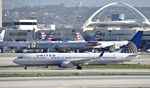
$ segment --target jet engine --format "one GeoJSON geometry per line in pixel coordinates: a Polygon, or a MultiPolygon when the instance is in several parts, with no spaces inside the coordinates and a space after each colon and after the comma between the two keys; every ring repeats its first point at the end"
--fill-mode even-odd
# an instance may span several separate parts
{"type": "Polygon", "coordinates": [[[73,63],[65,61],[66,62],[62,62],[60,66],[60,67],[65,68],[69,68],[73,67],[73,63]]]}

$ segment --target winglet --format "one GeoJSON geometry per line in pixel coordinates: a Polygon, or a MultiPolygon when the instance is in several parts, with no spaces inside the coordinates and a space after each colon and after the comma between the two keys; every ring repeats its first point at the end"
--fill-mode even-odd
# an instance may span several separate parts
{"type": "Polygon", "coordinates": [[[104,51],[103,50],[99,56],[100,57],[102,57],[104,55],[104,51]]]}
{"type": "Polygon", "coordinates": [[[98,58],[102,60],[104,60],[103,57],[104,53],[104,49],[99,56],[98,58]]]}

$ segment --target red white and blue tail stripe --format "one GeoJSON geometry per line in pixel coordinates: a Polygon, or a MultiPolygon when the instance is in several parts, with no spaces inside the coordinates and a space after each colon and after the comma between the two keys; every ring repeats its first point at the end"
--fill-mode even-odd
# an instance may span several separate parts
{"type": "Polygon", "coordinates": [[[76,34],[76,40],[79,41],[86,41],[84,39],[78,31],[76,34]]]}
{"type": "Polygon", "coordinates": [[[53,33],[50,33],[47,39],[49,40],[47,41],[52,41],[53,33]]]}
{"type": "Polygon", "coordinates": [[[44,40],[46,37],[46,36],[45,32],[40,32],[39,35],[40,40],[44,40]]]}

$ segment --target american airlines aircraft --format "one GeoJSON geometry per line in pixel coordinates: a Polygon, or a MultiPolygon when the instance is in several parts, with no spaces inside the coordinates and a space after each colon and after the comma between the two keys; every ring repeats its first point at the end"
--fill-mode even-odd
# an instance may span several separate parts
{"type": "Polygon", "coordinates": [[[54,65],[59,66],[65,68],[76,66],[78,70],[79,69],[82,69],[82,66],[85,65],[106,64],[118,63],[120,62],[129,61],[138,56],[137,51],[138,53],[138,50],[136,46],[140,46],[141,38],[143,33],[142,31],[138,31],[132,40],[125,46],[124,47],[121,51],[121,52],[106,53],[105,54],[103,50],[102,53],[44,53],[26,54],[18,56],[17,58],[13,60],[13,62],[20,65],[25,67],[26,70],[27,68],[27,66],[45,66],[54,65]]]}
{"type": "Polygon", "coordinates": [[[83,50],[95,48],[101,49],[99,48],[106,48],[110,50],[111,51],[116,51],[114,50],[118,49],[123,46],[127,44],[129,41],[99,41],[101,36],[100,35],[100,31],[99,31],[95,32],[95,33],[93,37],[90,41],[85,41],[81,34],[78,32],[75,34],[77,35],[76,40],[78,41],[69,41],[67,42],[71,44],[64,44],[56,46],[59,48],[66,48],[79,49],[83,50]],[[75,44],[78,43],[80,44],[75,44]]]}
{"type": "MultiPolygon", "coordinates": [[[[91,48],[94,48],[92,47],[97,45],[97,43],[95,42],[91,42],[85,41],[79,32],[77,32],[76,35],[76,40],[74,41],[37,41],[36,44],[37,42],[37,46],[38,48],[49,49],[56,49],[56,51],[60,51],[68,49],[78,49],[83,50],[91,48]]],[[[52,40],[52,35],[48,38],[52,40]]]]}
{"type": "Polygon", "coordinates": [[[5,30],[2,30],[0,34],[0,48],[2,48],[4,44],[3,43],[4,36],[5,34],[5,30]]]}
{"type": "Polygon", "coordinates": [[[2,30],[0,34],[0,42],[2,42],[4,38],[5,32],[5,30],[2,30]]]}
{"type": "Polygon", "coordinates": [[[107,49],[114,47],[112,48],[118,49],[122,46],[127,44],[129,42],[127,41],[98,41],[100,38],[100,32],[98,32],[100,31],[96,32],[92,39],[89,41],[85,41],[81,34],[78,31],[76,34],[76,40],[74,41],[50,41],[52,40],[52,36],[54,35],[50,34],[48,38],[49,39],[51,40],[49,41],[37,41],[37,46],[38,48],[49,49],[55,49],[57,51],[65,51],[69,49],[74,50],[87,50],[95,48],[109,48],[107,49]]]}
{"type": "Polygon", "coordinates": [[[4,41],[5,31],[6,30],[2,30],[0,34],[0,49],[1,47],[4,51],[2,52],[6,51],[3,49],[8,49],[9,51],[9,48],[13,48],[17,50],[16,51],[21,49],[22,48],[26,47],[30,45],[30,42],[25,41],[27,42],[21,41],[17,42],[19,41],[4,41]]]}

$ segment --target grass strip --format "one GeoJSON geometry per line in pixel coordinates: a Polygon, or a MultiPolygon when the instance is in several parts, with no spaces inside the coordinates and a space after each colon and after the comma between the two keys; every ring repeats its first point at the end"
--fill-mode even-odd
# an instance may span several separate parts
{"type": "Polygon", "coordinates": [[[70,73],[56,74],[41,73],[35,73],[21,74],[0,74],[0,77],[48,77],[63,76],[135,76],[140,75],[138,76],[142,75],[149,76],[150,74],[149,72],[140,72],[142,73],[136,72],[122,73],[80,73],[74,72],[76,73],[70,73]]]}
{"type": "Polygon", "coordinates": [[[102,65],[92,66],[88,65],[90,66],[84,66],[83,70],[84,69],[96,69],[101,68],[108,69],[106,68],[115,69],[150,69],[150,65],[146,65],[136,64],[118,64],[116,65],[102,65]]]}
{"type": "MultiPolygon", "coordinates": [[[[83,66],[83,69],[150,69],[150,65],[135,64],[118,64],[114,65],[95,65],[91,66],[93,65],[83,66]]],[[[37,69],[51,69],[55,70],[62,69],[56,66],[49,66],[49,68],[45,68],[44,66],[29,66],[28,69],[36,70],[37,69]]],[[[0,70],[5,70],[20,69],[24,69],[24,67],[20,66],[16,65],[18,66],[0,66],[0,70]]],[[[70,69],[77,69],[75,68],[67,68],[70,69]]]]}

